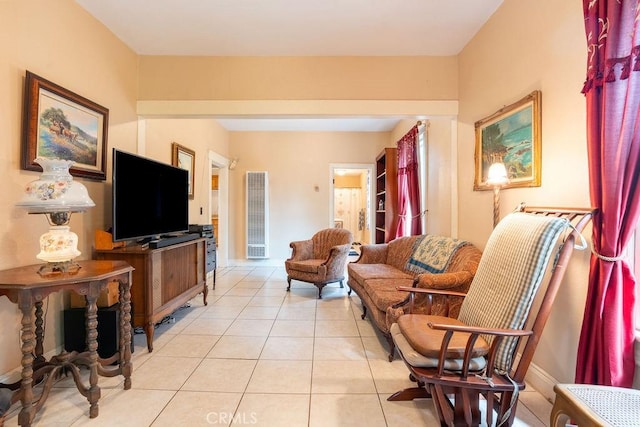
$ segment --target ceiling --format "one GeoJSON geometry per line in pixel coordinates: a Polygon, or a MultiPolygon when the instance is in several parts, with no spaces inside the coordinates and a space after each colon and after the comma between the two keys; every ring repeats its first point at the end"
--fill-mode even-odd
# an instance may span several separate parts
{"type": "MultiPolygon", "coordinates": [[[[140,55],[211,56],[444,56],[457,55],[501,4],[502,0],[223,0],[75,0],[85,9],[108,28],[129,47],[140,55]]],[[[309,119],[304,127],[297,120],[275,119],[217,119],[227,130],[296,130],[297,126],[321,130],[390,130],[401,118],[372,119],[352,118],[309,119]]]]}

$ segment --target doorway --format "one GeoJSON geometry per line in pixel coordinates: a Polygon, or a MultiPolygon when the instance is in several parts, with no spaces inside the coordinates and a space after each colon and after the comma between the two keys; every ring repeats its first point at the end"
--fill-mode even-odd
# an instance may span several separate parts
{"type": "Polygon", "coordinates": [[[211,182],[211,187],[209,199],[209,217],[215,229],[217,262],[217,267],[226,267],[228,264],[229,244],[228,233],[228,196],[229,168],[230,160],[212,151],[209,151],[209,174],[211,182]]]}
{"type": "Polygon", "coordinates": [[[373,243],[373,230],[372,219],[373,199],[371,183],[373,172],[373,165],[367,164],[331,164],[330,169],[330,220],[330,227],[347,228],[353,235],[354,249],[359,249],[359,245],[373,243]]]}

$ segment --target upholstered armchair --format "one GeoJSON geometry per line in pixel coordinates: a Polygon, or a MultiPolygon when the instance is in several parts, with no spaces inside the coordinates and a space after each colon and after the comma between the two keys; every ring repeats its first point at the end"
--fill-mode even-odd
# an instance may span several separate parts
{"type": "Polygon", "coordinates": [[[318,299],[322,298],[322,288],[329,283],[340,282],[340,287],[343,287],[347,259],[352,241],[352,233],[346,229],[330,228],[319,231],[309,240],[291,242],[292,255],[285,263],[288,284],[287,291],[290,291],[292,279],[314,284],[318,289],[318,299]]]}

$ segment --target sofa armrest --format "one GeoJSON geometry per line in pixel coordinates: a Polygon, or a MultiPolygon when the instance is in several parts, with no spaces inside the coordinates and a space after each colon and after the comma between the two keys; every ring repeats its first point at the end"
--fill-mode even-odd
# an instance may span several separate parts
{"type": "Polygon", "coordinates": [[[361,246],[361,253],[359,258],[354,262],[365,264],[382,264],[386,263],[388,251],[388,244],[383,243],[381,244],[369,244],[361,246]]]}
{"type": "Polygon", "coordinates": [[[313,242],[310,238],[309,240],[299,241],[295,241],[290,243],[290,247],[292,248],[292,254],[288,261],[297,261],[311,259],[313,256],[313,242]]]}
{"type": "Polygon", "coordinates": [[[457,272],[433,274],[429,273],[424,273],[417,276],[414,282],[414,286],[418,288],[428,289],[451,290],[466,292],[472,281],[474,276],[473,272],[467,271],[457,271],[457,272]]]}

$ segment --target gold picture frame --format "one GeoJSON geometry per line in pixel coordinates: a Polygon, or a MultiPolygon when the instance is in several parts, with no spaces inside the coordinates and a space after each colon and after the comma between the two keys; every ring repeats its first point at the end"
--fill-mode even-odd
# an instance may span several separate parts
{"type": "Polygon", "coordinates": [[[489,190],[493,187],[487,183],[487,173],[491,164],[498,162],[504,163],[508,174],[509,182],[501,188],[524,187],[536,187],[541,185],[541,91],[535,91],[515,103],[502,108],[490,116],[475,123],[475,171],[474,190],[489,190]]]}
{"type": "Polygon", "coordinates": [[[188,191],[189,199],[194,199],[194,192],[195,158],[195,151],[181,145],[173,141],[172,146],[172,165],[184,169],[188,171],[188,191]]]}

